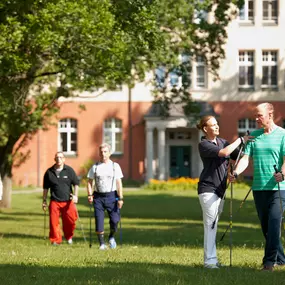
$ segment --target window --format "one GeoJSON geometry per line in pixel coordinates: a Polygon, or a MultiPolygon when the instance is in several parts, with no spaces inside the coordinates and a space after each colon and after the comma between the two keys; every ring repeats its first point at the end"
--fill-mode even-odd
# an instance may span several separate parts
{"type": "Polygon", "coordinates": [[[186,88],[191,87],[194,89],[199,89],[206,88],[207,84],[207,66],[205,61],[202,56],[196,56],[196,61],[194,61],[192,57],[188,54],[181,54],[180,57],[180,64],[177,68],[173,68],[167,75],[166,69],[164,66],[160,66],[155,69],[155,74],[156,86],[158,89],[169,88],[186,88]]]}
{"type": "Polygon", "coordinates": [[[253,89],[254,87],[254,52],[252,51],[239,51],[239,88],[246,89],[253,89]]]}
{"type": "Polygon", "coordinates": [[[74,155],[77,151],[77,120],[68,118],[64,119],[63,119],[58,122],[58,137],[59,135],[58,143],[59,141],[58,149],[66,154],[74,155]]]}
{"type": "Polygon", "coordinates": [[[278,21],[278,0],[263,0],[263,21],[268,21],[277,23],[278,21]]]}
{"type": "Polygon", "coordinates": [[[252,0],[245,0],[245,1],[244,5],[242,9],[240,9],[239,15],[239,19],[242,21],[254,22],[254,1],[252,0]]]}
{"type": "Polygon", "coordinates": [[[277,82],[278,78],[277,71],[277,52],[275,51],[263,51],[262,54],[262,88],[277,88],[277,82]]]}
{"type": "Polygon", "coordinates": [[[123,146],[122,127],[122,121],[118,119],[112,118],[111,118],[104,121],[103,136],[103,142],[106,143],[110,144],[113,153],[118,154],[122,154],[123,152],[123,146]]]}
{"type": "Polygon", "coordinates": [[[247,119],[240,119],[238,122],[238,134],[239,136],[243,136],[245,135],[247,131],[251,132],[257,128],[256,120],[255,119],[251,119],[245,118],[247,119]]]}
{"type": "Polygon", "coordinates": [[[206,76],[207,78],[206,71],[206,65],[204,60],[203,57],[197,55],[196,60],[194,63],[194,67],[193,71],[194,75],[194,88],[200,89],[201,88],[205,88],[206,86],[206,76]]]}

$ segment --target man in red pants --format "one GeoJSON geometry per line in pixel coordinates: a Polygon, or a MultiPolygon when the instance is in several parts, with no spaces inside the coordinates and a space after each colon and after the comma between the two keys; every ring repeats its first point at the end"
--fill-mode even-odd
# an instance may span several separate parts
{"type": "Polygon", "coordinates": [[[69,166],[64,164],[65,160],[63,152],[57,152],[55,155],[55,164],[47,170],[44,176],[43,187],[43,200],[42,207],[44,211],[46,211],[47,205],[47,196],[49,188],[50,190],[50,202],[49,206],[50,220],[50,227],[49,238],[52,245],[59,245],[62,241],[62,236],[60,226],[60,215],[62,218],[62,223],[64,236],[68,243],[68,244],[72,244],[72,239],[75,228],[75,223],[78,217],[75,204],[78,202],[78,189],[79,181],[73,169],[69,166]],[[74,187],[74,193],[72,192],[74,187]]]}

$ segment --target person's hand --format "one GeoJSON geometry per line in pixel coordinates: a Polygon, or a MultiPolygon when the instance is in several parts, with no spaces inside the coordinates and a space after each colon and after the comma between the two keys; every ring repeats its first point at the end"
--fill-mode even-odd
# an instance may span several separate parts
{"type": "Polygon", "coordinates": [[[93,195],[88,195],[88,202],[91,204],[93,201],[93,195]]]}
{"type": "Polygon", "coordinates": [[[43,211],[46,211],[47,207],[47,205],[46,201],[43,201],[42,206],[43,211]]]}
{"type": "Polygon", "coordinates": [[[72,200],[76,205],[78,202],[78,196],[74,195],[72,195],[72,200]]]}
{"type": "Polygon", "coordinates": [[[118,200],[118,208],[121,209],[123,205],[124,201],[122,200],[118,200]]]}
{"type": "Polygon", "coordinates": [[[237,176],[236,172],[233,172],[233,174],[231,173],[230,172],[228,176],[230,183],[231,181],[231,183],[236,181],[237,176]]]}
{"type": "Polygon", "coordinates": [[[275,179],[277,183],[279,183],[283,181],[284,181],[284,176],[282,172],[276,172],[278,173],[274,172],[274,174],[273,174],[275,179]]]}
{"type": "Polygon", "coordinates": [[[253,142],[255,137],[253,136],[246,135],[241,137],[240,137],[242,141],[243,144],[246,144],[247,141],[253,142]]]}

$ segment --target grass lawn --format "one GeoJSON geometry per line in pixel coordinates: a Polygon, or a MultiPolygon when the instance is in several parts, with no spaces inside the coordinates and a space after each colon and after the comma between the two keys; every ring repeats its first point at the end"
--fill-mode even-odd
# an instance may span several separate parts
{"type": "MultiPolygon", "coordinates": [[[[92,220],[93,247],[89,249],[89,221],[90,213],[84,191],[80,191],[80,202],[78,206],[80,220],[77,224],[73,245],[69,246],[65,243],[57,247],[51,246],[48,239],[44,239],[44,214],[41,209],[41,193],[21,193],[13,195],[13,208],[9,210],[0,210],[0,285],[11,285],[44,284],[59,285],[84,284],[149,284],[199,284],[212,285],[237,284],[242,285],[285,284],[285,269],[279,269],[273,272],[260,272],[263,250],[263,240],[251,194],[239,214],[235,214],[248,189],[234,189],[233,238],[233,267],[225,267],[218,270],[203,269],[203,236],[202,215],[196,191],[129,191],[125,193],[125,203],[122,213],[122,243],[115,250],[99,251],[97,241],[94,234],[94,221],[92,220]],[[80,225],[82,223],[87,241],[84,240],[80,225]]],[[[229,265],[229,232],[225,237],[223,242],[218,242],[218,253],[221,264],[229,265]]],[[[227,200],[218,230],[218,240],[227,227],[229,218],[229,200],[227,200]]],[[[116,242],[120,243],[120,234],[118,233],[116,242]]],[[[106,219],[106,233],[109,227],[106,219]]]]}

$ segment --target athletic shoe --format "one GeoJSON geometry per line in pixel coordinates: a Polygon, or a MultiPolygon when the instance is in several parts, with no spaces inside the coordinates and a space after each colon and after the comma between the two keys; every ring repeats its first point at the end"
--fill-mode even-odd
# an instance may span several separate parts
{"type": "Polygon", "coordinates": [[[219,267],[225,267],[227,266],[221,263],[217,262],[216,265],[219,267]]]}
{"type": "Polygon", "coordinates": [[[59,246],[61,244],[54,242],[51,244],[54,246],[59,246]]]}
{"type": "Polygon", "coordinates": [[[204,268],[211,269],[219,269],[219,265],[218,267],[217,264],[206,264],[205,263],[204,268]]]}
{"type": "Polygon", "coordinates": [[[107,250],[108,248],[105,244],[101,244],[99,248],[99,250],[107,250]]]}
{"type": "Polygon", "coordinates": [[[115,249],[117,245],[115,239],[114,238],[110,238],[109,241],[109,245],[111,249],[115,249]]]}
{"type": "Polygon", "coordinates": [[[73,243],[73,241],[71,237],[68,241],[67,239],[67,243],[70,245],[74,244],[73,243]]]}

